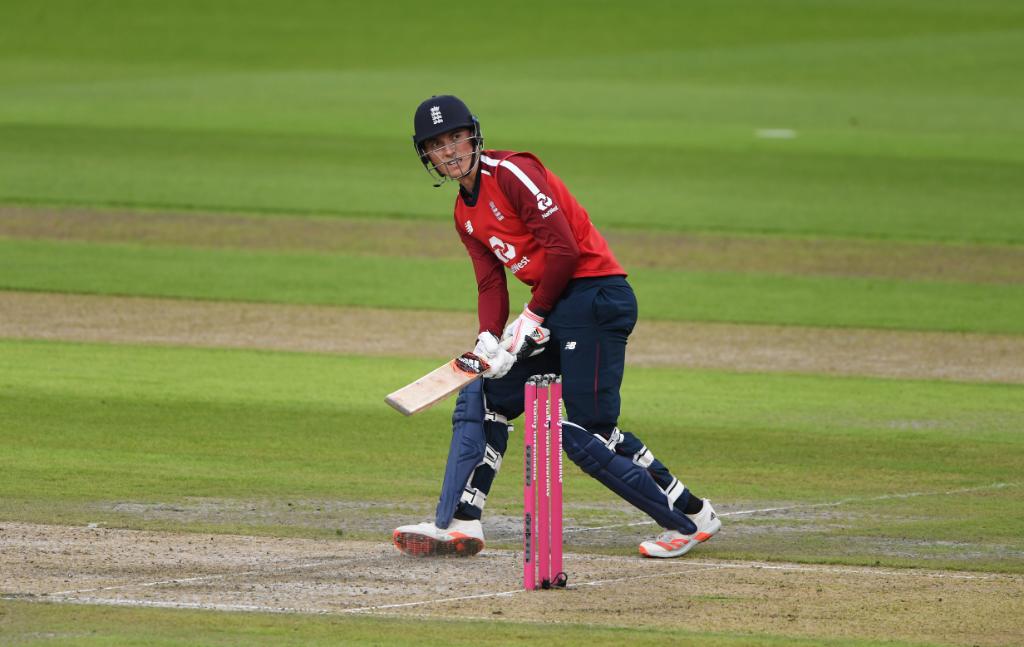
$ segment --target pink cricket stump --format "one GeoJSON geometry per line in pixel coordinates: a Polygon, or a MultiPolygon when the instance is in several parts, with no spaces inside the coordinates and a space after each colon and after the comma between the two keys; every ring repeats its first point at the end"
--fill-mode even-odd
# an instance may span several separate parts
{"type": "Polygon", "coordinates": [[[563,569],[563,509],[562,484],[563,480],[561,396],[562,392],[561,378],[555,375],[534,375],[525,384],[524,427],[525,434],[524,449],[525,462],[524,487],[524,589],[565,588],[567,579],[563,569]]]}
{"type": "Polygon", "coordinates": [[[562,552],[563,546],[563,531],[562,514],[563,510],[562,489],[563,472],[562,453],[562,424],[561,409],[562,385],[560,376],[553,381],[550,395],[551,433],[552,442],[549,457],[550,465],[551,515],[551,563],[550,568],[552,584],[564,586],[564,579],[562,552]]]}
{"type": "Polygon", "coordinates": [[[537,513],[537,549],[539,554],[537,562],[541,588],[549,588],[551,580],[550,567],[550,467],[548,459],[550,444],[551,419],[549,405],[549,376],[544,376],[537,390],[537,416],[536,425],[538,429],[536,455],[535,459],[537,480],[535,484],[539,497],[537,513]]]}
{"type": "Polygon", "coordinates": [[[535,510],[535,482],[536,466],[534,450],[535,450],[538,413],[537,406],[537,385],[533,378],[526,382],[525,391],[524,426],[524,462],[525,466],[524,479],[524,516],[523,520],[524,542],[524,589],[531,590],[536,588],[536,571],[534,538],[536,529],[535,510]]]}

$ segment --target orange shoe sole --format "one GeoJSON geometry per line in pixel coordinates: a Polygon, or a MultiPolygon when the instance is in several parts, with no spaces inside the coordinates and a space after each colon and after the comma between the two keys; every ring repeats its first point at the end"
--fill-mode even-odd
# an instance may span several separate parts
{"type": "Polygon", "coordinates": [[[484,542],[479,539],[468,537],[458,537],[450,541],[441,541],[422,535],[411,533],[400,533],[396,532],[393,537],[393,542],[396,548],[404,554],[416,557],[468,557],[478,554],[484,547],[484,542]]]}
{"type": "MultiPolygon", "coordinates": [[[[670,558],[681,557],[698,545],[705,542],[715,535],[703,532],[698,534],[694,537],[694,541],[685,541],[682,545],[688,548],[676,555],[652,555],[645,549],[643,545],[639,545],[639,551],[642,556],[649,558],[670,558]]],[[[670,551],[674,548],[670,545],[663,542],[656,542],[663,548],[670,551]]]]}

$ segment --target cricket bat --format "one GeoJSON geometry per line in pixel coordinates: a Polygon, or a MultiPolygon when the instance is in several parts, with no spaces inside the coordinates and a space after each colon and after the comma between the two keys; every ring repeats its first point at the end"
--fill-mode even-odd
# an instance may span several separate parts
{"type": "MultiPolygon", "coordinates": [[[[385,398],[385,402],[403,414],[409,416],[424,410],[446,398],[482,376],[489,366],[485,360],[469,352],[453,359],[422,377],[390,394],[385,398]]],[[[519,354],[519,358],[535,354],[540,351],[549,339],[549,330],[539,327],[529,338],[519,354]]]]}

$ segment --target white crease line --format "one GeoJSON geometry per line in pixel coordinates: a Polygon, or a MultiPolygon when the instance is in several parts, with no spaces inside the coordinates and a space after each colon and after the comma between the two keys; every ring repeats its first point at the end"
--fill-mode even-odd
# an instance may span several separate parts
{"type": "MultiPolygon", "coordinates": [[[[179,584],[193,582],[206,581],[228,577],[228,574],[215,574],[213,575],[191,577],[141,583],[133,583],[85,589],[80,589],[54,592],[40,595],[55,596],[65,596],[114,590],[125,588],[148,587],[170,584],[179,584]]],[[[237,574],[241,576],[253,575],[257,571],[248,571],[237,574]]]]}
{"type": "MultiPolygon", "coordinates": [[[[478,599],[483,599],[497,597],[509,597],[527,592],[526,589],[520,588],[511,591],[495,592],[448,598],[442,598],[402,603],[379,605],[343,610],[342,613],[374,612],[379,610],[418,606],[478,599]]],[[[681,568],[669,573],[653,573],[620,578],[579,583],[569,585],[567,589],[574,589],[587,586],[600,586],[604,584],[677,575],[684,571],[688,574],[701,571],[714,570],[721,567],[717,565],[681,568]]]]}
{"type": "MultiPolygon", "coordinates": [[[[0,599],[43,602],[108,605],[113,606],[205,609],[207,610],[331,615],[355,613],[378,614],[383,611],[463,601],[513,596],[525,593],[525,588],[454,597],[335,610],[290,607],[273,607],[264,605],[136,600],[124,598],[68,597],[56,600],[52,597],[34,596],[30,598],[18,596],[2,596],[0,599]]],[[[904,576],[941,579],[980,580],[1007,579],[1012,580],[1022,579],[1011,574],[989,574],[977,575],[958,573],[922,572],[911,569],[901,570],[877,570],[870,567],[854,568],[774,564],[761,562],[743,563],[726,562],[722,563],[701,562],[691,563],[673,567],[669,571],[589,581],[570,585],[568,589],[573,589],[649,579],[685,575],[716,570],[764,570],[876,576],[904,576]]]]}
{"type": "Polygon", "coordinates": [[[789,506],[720,513],[720,516],[752,514],[781,511],[803,508],[833,507],[845,504],[869,501],[875,501],[912,498],[926,496],[941,496],[1007,488],[1019,486],[1019,483],[996,483],[991,485],[964,488],[942,492],[919,492],[888,494],[865,499],[851,498],[833,502],[813,504],[798,504],[789,506]]]}
{"type": "Polygon", "coordinates": [[[494,592],[447,598],[441,598],[429,600],[389,604],[339,610],[339,613],[351,613],[370,612],[379,610],[428,605],[433,604],[499,597],[510,597],[525,592],[525,589],[515,589],[508,591],[494,592]]]}
{"type": "Polygon", "coordinates": [[[630,581],[674,576],[721,569],[726,567],[720,564],[712,565],[703,564],[699,565],[690,565],[686,568],[676,568],[668,572],[652,573],[599,580],[574,584],[567,588],[576,588],[594,586],[602,586],[606,584],[620,583],[630,581]]]}
{"type": "Polygon", "coordinates": [[[180,584],[235,577],[239,577],[255,575],[271,575],[289,571],[328,565],[339,560],[352,559],[339,557],[335,559],[294,565],[276,568],[246,571],[235,573],[224,573],[182,578],[140,583],[131,583],[93,588],[62,591],[39,595],[58,596],[79,595],[79,594],[130,588],[149,587],[173,584],[180,584]]]}
{"type": "Polygon", "coordinates": [[[171,608],[228,611],[284,613],[325,614],[330,612],[318,609],[310,609],[243,604],[186,602],[182,601],[142,600],[127,598],[116,598],[88,597],[66,598],[58,600],[50,600],[40,597],[29,598],[12,596],[4,596],[0,599],[11,600],[61,604],[90,604],[108,606],[171,608]]]}
{"type": "Polygon", "coordinates": [[[702,561],[697,563],[691,561],[685,567],[677,566],[671,571],[572,584],[569,588],[591,586],[657,577],[680,575],[703,571],[728,569],[737,570],[763,570],[856,575],[917,577],[935,579],[986,580],[1005,579],[1023,579],[1010,574],[986,574],[952,573],[936,571],[922,571],[914,569],[892,570],[882,570],[871,567],[837,567],[791,564],[776,564],[764,562],[751,562],[747,563],[702,561]]]}
{"type": "MultiPolygon", "coordinates": [[[[539,626],[555,624],[574,624],[558,620],[547,619],[543,620],[525,620],[497,615],[481,616],[459,614],[457,617],[452,618],[459,621],[472,621],[510,623],[519,624],[534,624],[539,626]]],[[[391,618],[408,620],[413,619],[421,619],[435,621],[439,619],[439,615],[428,613],[406,613],[390,611],[375,611],[359,614],[365,616],[371,616],[381,618],[391,618]]]]}
{"type": "Polygon", "coordinates": [[[747,564],[739,564],[728,562],[718,566],[723,569],[744,569],[823,573],[880,576],[906,576],[936,579],[989,580],[1006,578],[1017,579],[1013,574],[983,574],[949,573],[933,571],[921,571],[913,569],[895,570],[881,570],[868,567],[852,568],[816,566],[812,565],[789,565],[754,562],[747,564]]]}
{"type": "MultiPolygon", "coordinates": [[[[890,494],[867,498],[850,498],[832,502],[805,504],[796,504],[787,506],[748,510],[730,511],[718,513],[720,517],[743,515],[827,507],[834,507],[852,503],[858,503],[929,496],[941,496],[1007,488],[1019,486],[1019,483],[996,483],[990,485],[965,488],[941,492],[915,492],[890,494]]],[[[566,528],[565,533],[578,532],[585,532],[625,527],[631,527],[655,524],[651,519],[642,521],[630,522],[595,527],[575,528],[566,528]]]]}

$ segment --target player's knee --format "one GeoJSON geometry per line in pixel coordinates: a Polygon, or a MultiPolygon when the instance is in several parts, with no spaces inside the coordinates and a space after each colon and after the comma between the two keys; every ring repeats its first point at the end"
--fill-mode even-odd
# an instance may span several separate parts
{"type": "Polygon", "coordinates": [[[582,392],[575,392],[564,396],[569,420],[578,425],[592,434],[596,434],[606,439],[610,437],[616,428],[621,406],[621,401],[617,394],[604,394],[600,391],[595,403],[593,384],[589,383],[582,392]]]}
{"type": "Polygon", "coordinates": [[[509,436],[513,429],[507,418],[501,414],[493,411],[485,411],[485,417],[484,426],[486,442],[489,447],[493,448],[502,455],[506,452],[509,436]]]}
{"type": "Polygon", "coordinates": [[[485,401],[487,410],[494,412],[510,420],[514,419],[522,413],[524,404],[522,382],[511,382],[507,384],[502,384],[503,380],[485,380],[481,386],[485,401]]]}
{"type": "Polygon", "coordinates": [[[459,392],[455,404],[452,415],[452,424],[455,426],[463,422],[480,422],[480,418],[482,406],[482,388],[478,381],[468,385],[459,392]]]}
{"type": "Polygon", "coordinates": [[[562,427],[562,437],[563,447],[568,457],[587,474],[594,475],[600,472],[614,456],[614,452],[609,452],[603,443],[584,427],[564,420],[562,427]]]}

